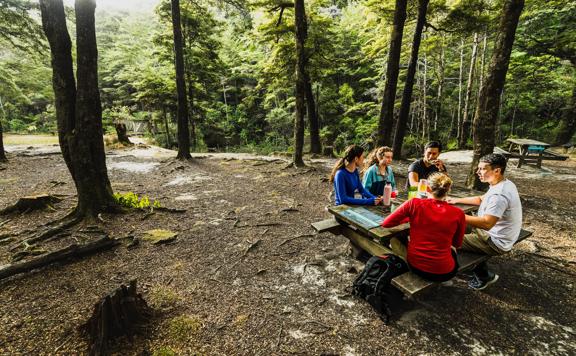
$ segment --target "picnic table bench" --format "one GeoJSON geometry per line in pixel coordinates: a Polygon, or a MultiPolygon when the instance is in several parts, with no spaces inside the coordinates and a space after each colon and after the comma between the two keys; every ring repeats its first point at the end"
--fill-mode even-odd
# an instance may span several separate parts
{"type": "Polygon", "coordinates": [[[538,168],[541,168],[542,162],[544,160],[566,160],[568,157],[554,152],[549,149],[550,144],[530,139],[511,139],[513,138],[505,140],[509,143],[509,147],[508,151],[497,147],[494,150],[495,153],[500,153],[504,155],[508,158],[516,158],[519,160],[517,166],[519,168],[524,164],[535,163],[538,168]]]}
{"type": "MultiPolygon", "coordinates": [[[[373,256],[380,256],[386,254],[395,254],[389,247],[390,239],[397,236],[408,235],[410,226],[408,223],[389,228],[380,227],[380,224],[395,206],[399,205],[406,199],[397,199],[387,212],[382,206],[356,206],[342,205],[329,207],[328,211],[335,216],[328,219],[313,223],[312,227],[319,232],[330,232],[335,235],[342,235],[347,238],[355,249],[366,252],[373,256]]],[[[435,284],[419,277],[410,271],[392,279],[392,284],[406,295],[411,297],[435,284]]],[[[459,251],[458,257],[459,261],[459,272],[468,270],[491,257],[486,255],[463,251],[459,251]]],[[[475,212],[479,206],[456,204],[466,213],[475,212]]],[[[522,230],[519,237],[518,242],[530,236],[533,232],[522,230]]],[[[457,191],[451,196],[458,196],[473,195],[463,190],[457,191]]]]}

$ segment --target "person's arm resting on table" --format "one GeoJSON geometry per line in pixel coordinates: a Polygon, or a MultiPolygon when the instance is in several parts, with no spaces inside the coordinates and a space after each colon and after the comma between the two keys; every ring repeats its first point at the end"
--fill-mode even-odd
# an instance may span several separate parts
{"type": "Polygon", "coordinates": [[[409,222],[411,202],[410,200],[405,202],[392,213],[387,217],[384,220],[381,224],[382,227],[393,227],[405,223],[409,222]]]}
{"type": "Polygon", "coordinates": [[[457,198],[453,198],[451,197],[447,198],[447,202],[451,204],[455,204],[476,205],[480,205],[483,199],[483,196],[477,196],[473,197],[457,198]]]}
{"type": "Polygon", "coordinates": [[[342,174],[337,174],[335,177],[335,184],[336,190],[339,196],[340,202],[341,204],[364,205],[374,205],[377,198],[368,192],[362,193],[361,194],[368,197],[365,199],[358,199],[347,195],[345,176],[342,174]]]}

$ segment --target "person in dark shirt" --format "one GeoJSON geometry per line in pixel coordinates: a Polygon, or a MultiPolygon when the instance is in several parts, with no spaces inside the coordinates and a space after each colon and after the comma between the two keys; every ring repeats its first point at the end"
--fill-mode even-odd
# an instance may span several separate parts
{"type": "Polygon", "coordinates": [[[442,149],[442,145],[436,141],[431,141],[425,145],[423,158],[417,160],[410,165],[408,169],[408,179],[406,184],[406,188],[418,185],[420,179],[427,179],[429,175],[435,172],[446,172],[445,164],[438,158],[442,149]]]}
{"type": "Polygon", "coordinates": [[[364,151],[362,147],[353,145],[347,147],[342,157],[335,164],[331,173],[330,182],[334,184],[335,200],[335,205],[345,204],[360,205],[378,205],[382,201],[382,197],[375,196],[365,189],[361,183],[357,167],[362,167],[364,159],[363,155],[364,151]],[[362,198],[355,198],[355,191],[361,194],[362,198]]]}

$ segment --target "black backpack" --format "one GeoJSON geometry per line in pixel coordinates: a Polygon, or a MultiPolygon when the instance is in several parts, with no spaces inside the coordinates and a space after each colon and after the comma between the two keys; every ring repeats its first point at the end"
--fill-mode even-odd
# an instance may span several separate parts
{"type": "Polygon", "coordinates": [[[353,289],[352,294],[362,298],[371,304],[385,322],[389,322],[392,312],[402,301],[402,293],[391,285],[391,280],[395,277],[408,271],[409,269],[406,263],[400,257],[390,254],[382,256],[374,256],[369,259],[364,269],[356,278],[353,284],[353,289]]]}

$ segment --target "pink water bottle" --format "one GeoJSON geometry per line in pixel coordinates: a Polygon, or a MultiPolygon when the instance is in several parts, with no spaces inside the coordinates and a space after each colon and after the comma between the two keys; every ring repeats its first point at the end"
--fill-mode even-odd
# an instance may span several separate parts
{"type": "Polygon", "coordinates": [[[385,206],[389,206],[391,203],[391,198],[392,188],[390,182],[387,182],[384,188],[383,197],[383,203],[385,206]]]}

